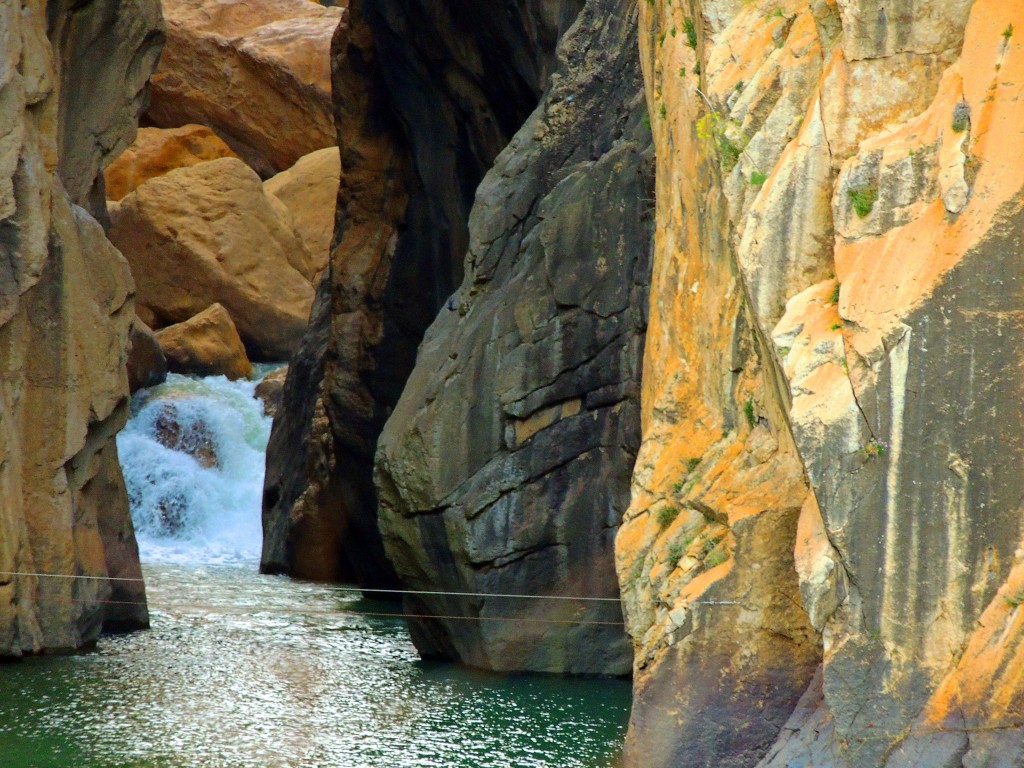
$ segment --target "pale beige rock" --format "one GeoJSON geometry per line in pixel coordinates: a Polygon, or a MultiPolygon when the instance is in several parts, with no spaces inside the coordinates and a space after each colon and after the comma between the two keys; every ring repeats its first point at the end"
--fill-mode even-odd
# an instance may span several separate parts
{"type": "Polygon", "coordinates": [[[165,129],[149,127],[140,129],[134,142],[105,170],[106,194],[108,200],[119,200],[148,179],[165,174],[174,169],[225,157],[236,157],[235,153],[207,126],[191,124],[177,128],[165,129]]]}
{"type": "Polygon", "coordinates": [[[158,328],[187,320],[216,302],[222,304],[235,324],[251,358],[284,361],[297,348],[305,328],[314,290],[304,275],[310,272],[308,251],[288,222],[282,220],[257,175],[238,159],[226,158],[176,170],[148,181],[111,208],[110,238],[131,263],[139,288],[140,316],[158,328]]]}
{"type": "Polygon", "coordinates": [[[193,122],[209,125],[240,155],[263,175],[284,170],[312,151],[337,144],[330,97],[330,41],[343,13],[341,8],[323,7],[305,0],[164,0],[168,40],[158,71],[152,81],[153,94],[148,116],[158,126],[171,127],[193,122]]]}
{"type": "Polygon", "coordinates": [[[282,202],[292,217],[293,224],[311,254],[313,274],[307,276],[315,283],[315,275],[326,266],[334,231],[340,173],[340,155],[337,147],[330,147],[310,154],[300,159],[294,166],[278,174],[264,183],[264,190],[282,202]]]}
{"type": "Polygon", "coordinates": [[[252,366],[246,355],[244,347],[228,312],[219,304],[215,303],[190,319],[158,331],[156,337],[166,357],[169,370],[173,372],[203,376],[222,375],[234,380],[251,376],[252,366]]]}

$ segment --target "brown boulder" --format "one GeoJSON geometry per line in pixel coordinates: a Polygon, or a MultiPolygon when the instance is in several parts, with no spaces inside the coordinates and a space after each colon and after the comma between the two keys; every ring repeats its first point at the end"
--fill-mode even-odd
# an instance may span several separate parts
{"type": "Polygon", "coordinates": [[[314,274],[319,272],[327,265],[335,224],[335,215],[340,177],[340,155],[338,147],[330,147],[312,153],[302,158],[289,169],[278,174],[264,183],[264,190],[281,201],[291,214],[293,224],[297,232],[301,236],[311,255],[314,274]]]}
{"type": "Polygon", "coordinates": [[[153,331],[140,318],[135,318],[130,333],[127,365],[129,389],[132,393],[141,388],[154,386],[165,381],[167,373],[167,360],[153,331]]]}
{"type": "Polygon", "coordinates": [[[268,373],[260,382],[255,389],[254,395],[263,403],[265,413],[272,417],[275,416],[282,403],[284,387],[288,372],[288,366],[283,366],[268,373]]]}
{"type": "Polygon", "coordinates": [[[310,271],[308,251],[280,212],[281,204],[266,195],[256,174],[238,159],[226,158],[176,170],[146,182],[119,202],[112,204],[110,238],[128,259],[138,284],[138,309],[141,317],[156,329],[185,321],[214,303],[222,304],[233,320],[251,358],[268,360],[286,360],[299,344],[305,328],[314,290],[304,275],[310,271]]]}
{"type": "Polygon", "coordinates": [[[168,368],[173,372],[205,376],[212,375],[223,375],[232,380],[248,377],[252,372],[252,366],[246,355],[244,347],[228,312],[219,304],[215,303],[207,309],[186,321],[163,329],[155,335],[167,359],[168,368]]]}
{"type": "Polygon", "coordinates": [[[140,129],[134,142],[105,171],[106,195],[108,200],[119,200],[148,179],[163,175],[175,169],[225,157],[236,157],[235,153],[207,126],[191,124],[172,129],[150,128],[140,129]]]}
{"type": "Polygon", "coordinates": [[[157,73],[152,80],[152,102],[147,116],[156,125],[168,127],[192,123],[208,124],[241,156],[264,176],[286,169],[309,152],[337,143],[332,116],[329,56],[331,37],[342,16],[342,9],[325,7],[303,0],[166,0],[163,4],[167,25],[167,44],[157,73]]]}

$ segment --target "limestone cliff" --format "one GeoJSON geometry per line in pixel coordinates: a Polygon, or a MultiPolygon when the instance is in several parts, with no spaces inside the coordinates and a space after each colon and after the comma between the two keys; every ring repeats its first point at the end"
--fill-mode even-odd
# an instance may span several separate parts
{"type": "Polygon", "coordinates": [[[435,3],[351,1],[333,42],[335,112],[342,167],[335,246],[305,342],[291,371],[269,446],[264,501],[264,570],[325,578],[348,574],[369,585],[397,584],[383,553],[377,526],[372,467],[378,436],[412,369],[422,334],[460,282],[467,243],[467,221],[477,185],[500,151],[530,113],[547,83],[556,41],[578,12],[581,0],[521,0],[503,5],[456,0],[435,3]]]}
{"type": "Polygon", "coordinates": [[[162,32],[159,4],[151,0],[75,3],[0,1],[0,189],[0,387],[0,572],[0,655],[74,649],[94,641],[101,628],[136,627],[148,621],[141,581],[109,582],[106,577],[140,578],[138,556],[113,436],[127,417],[128,385],[125,364],[134,288],[127,264],[106,239],[99,224],[79,205],[95,201],[103,166],[131,142],[145,98],[145,84],[158,55],[162,32]],[[90,577],[82,579],[36,577],[36,572],[90,577]]]}
{"type": "Polygon", "coordinates": [[[480,186],[471,218],[465,281],[426,333],[413,373],[381,436],[377,459],[381,527],[389,557],[410,590],[485,593],[496,597],[406,597],[406,607],[419,652],[492,669],[611,674],[627,674],[631,657],[622,626],[613,563],[613,538],[629,500],[628,472],[638,447],[640,365],[645,325],[651,232],[652,159],[636,47],[636,5],[618,0],[590,1],[559,47],[560,67],[545,98],[500,156],[480,186]],[[610,602],[503,598],[506,594],[585,596],[610,602]]]}
{"type": "Polygon", "coordinates": [[[1024,5],[983,0],[918,3],[865,0],[757,2],[645,0],[641,5],[641,49],[657,149],[657,232],[643,398],[643,443],[634,476],[634,499],[617,543],[619,573],[637,653],[635,697],[626,763],[635,766],[823,766],[1007,766],[1020,764],[1022,684],[1013,664],[1020,651],[1022,472],[1020,375],[1012,351],[1021,341],[1022,279],[1019,258],[1024,182],[1017,165],[1024,138],[1018,79],[1024,66],[1024,5]]]}

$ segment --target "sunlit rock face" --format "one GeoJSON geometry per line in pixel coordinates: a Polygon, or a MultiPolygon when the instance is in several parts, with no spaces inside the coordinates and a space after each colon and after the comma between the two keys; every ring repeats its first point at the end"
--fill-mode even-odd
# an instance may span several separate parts
{"type": "Polygon", "coordinates": [[[516,601],[498,597],[406,599],[407,612],[453,618],[410,620],[420,653],[492,669],[603,674],[628,674],[632,654],[622,627],[613,559],[613,538],[629,499],[629,477],[639,439],[639,376],[645,325],[651,232],[652,157],[636,45],[636,20],[629,3],[602,0],[588,3],[560,46],[560,65],[551,89],[481,183],[471,217],[465,281],[426,333],[415,368],[381,438],[376,462],[386,551],[403,582],[416,590],[611,598],[606,604],[553,600],[516,601]]]}
{"type": "Polygon", "coordinates": [[[578,13],[581,0],[520,0],[504,4],[449,0],[433,3],[352,1],[334,39],[332,50],[334,107],[342,165],[335,236],[328,275],[321,285],[307,334],[293,365],[269,446],[263,510],[265,534],[262,569],[316,578],[352,577],[369,586],[398,584],[384,554],[376,520],[377,500],[372,477],[376,441],[410,374],[422,335],[461,280],[468,239],[467,221],[476,188],[502,148],[533,110],[550,77],[556,42],[578,13]]]}
{"type": "Polygon", "coordinates": [[[1022,464],[1020,370],[1011,351],[1021,344],[1022,274],[1019,263],[1024,185],[1017,163],[1024,141],[1019,90],[1024,8],[997,2],[880,3],[857,0],[760,4],[640,2],[642,53],[658,158],[657,230],[644,390],[644,440],[634,477],[634,500],[617,543],[619,575],[639,656],[627,765],[893,766],[1015,765],[1024,742],[1019,722],[1022,685],[1011,660],[1019,657],[1022,464]]]}
{"type": "Polygon", "coordinates": [[[126,362],[134,287],[126,262],[104,236],[101,226],[80,204],[102,213],[102,168],[133,139],[138,116],[146,101],[145,84],[158,56],[162,30],[159,3],[147,1],[78,3],[0,2],[0,224],[0,367],[0,611],[0,655],[74,649],[93,642],[102,628],[139,627],[149,622],[140,581],[108,581],[102,577],[140,578],[138,555],[113,436],[127,417],[128,393],[126,362]],[[33,576],[40,573],[85,575],[97,579],[58,579],[33,576]]]}

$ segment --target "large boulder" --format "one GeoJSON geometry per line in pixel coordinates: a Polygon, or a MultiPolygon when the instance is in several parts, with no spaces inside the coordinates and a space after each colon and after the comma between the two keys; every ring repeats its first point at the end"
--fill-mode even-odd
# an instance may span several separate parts
{"type": "Polygon", "coordinates": [[[336,146],[314,152],[300,159],[295,165],[264,182],[264,190],[282,202],[292,216],[292,223],[312,256],[312,268],[317,273],[324,269],[328,261],[335,228],[335,218],[340,176],[340,153],[336,146]]]}
{"type": "Polygon", "coordinates": [[[371,471],[377,438],[412,369],[421,336],[461,279],[468,238],[467,222],[476,187],[494,159],[535,106],[551,75],[556,43],[581,8],[583,0],[517,0],[509,4],[473,3],[429,3],[407,0],[385,3],[351,0],[347,21],[339,25],[333,48],[335,107],[343,169],[338,204],[338,238],[327,274],[330,306],[310,326],[310,342],[305,365],[293,368],[274,430],[281,435],[316,435],[325,439],[301,441],[312,450],[294,450],[295,441],[270,439],[264,505],[265,543],[262,568],[292,572],[317,565],[298,562],[306,530],[316,536],[316,520],[336,520],[344,508],[344,523],[333,524],[333,530],[343,530],[329,572],[352,572],[363,585],[394,585],[393,572],[384,555],[376,520],[377,500],[371,471]]]}
{"type": "Polygon", "coordinates": [[[174,169],[225,157],[234,157],[235,153],[207,126],[190,124],[178,128],[164,129],[149,127],[140,129],[134,142],[104,170],[106,195],[108,200],[119,200],[148,179],[163,175],[174,169]]]}
{"type": "Polygon", "coordinates": [[[114,437],[129,415],[126,356],[133,311],[133,284],[126,262],[107,240],[99,223],[81,206],[95,204],[101,168],[133,138],[138,113],[145,103],[145,84],[160,47],[160,5],[154,0],[125,0],[119,3],[31,2],[0,0],[0,34],[4,41],[0,61],[0,251],[0,413],[0,572],[0,656],[80,648],[94,643],[102,629],[133,629],[148,624],[145,590],[114,437]],[[39,574],[79,575],[82,579],[55,578],[39,574]]]}
{"type": "Polygon", "coordinates": [[[221,305],[216,303],[184,322],[167,327],[157,332],[156,337],[166,358],[168,367],[171,372],[203,376],[223,375],[232,380],[250,377],[253,369],[231,317],[221,305]]]}
{"type": "Polygon", "coordinates": [[[265,194],[259,177],[239,159],[226,158],[176,170],[148,181],[111,207],[110,238],[128,259],[138,283],[138,312],[154,329],[185,321],[215,303],[222,304],[235,324],[251,358],[261,360],[285,360],[295,351],[303,335],[314,291],[306,276],[311,270],[309,253],[281,210],[281,204],[265,194]]]}
{"type": "Polygon", "coordinates": [[[196,122],[213,128],[246,162],[265,176],[287,169],[305,154],[336,144],[331,103],[329,41],[342,16],[342,8],[323,7],[306,0],[163,0],[167,23],[167,42],[159,69],[152,79],[152,102],[146,117],[157,127],[174,127],[196,122]]]}

